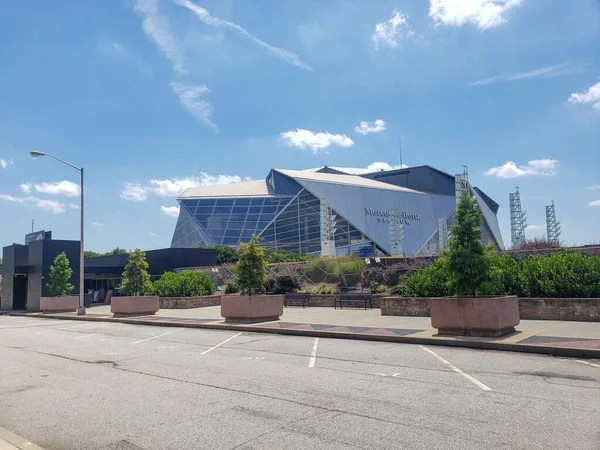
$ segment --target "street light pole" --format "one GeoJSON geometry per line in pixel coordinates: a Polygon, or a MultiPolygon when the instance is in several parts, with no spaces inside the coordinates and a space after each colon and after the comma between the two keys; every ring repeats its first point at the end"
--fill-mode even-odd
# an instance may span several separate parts
{"type": "Polygon", "coordinates": [[[79,306],[77,310],[77,315],[86,315],[86,310],[84,300],[84,171],[83,167],[79,167],[50,154],[37,151],[31,151],[30,155],[35,158],[43,156],[47,156],[79,171],[80,173],[80,250],[79,261],[80,259],[79,268],[79,306]]]}

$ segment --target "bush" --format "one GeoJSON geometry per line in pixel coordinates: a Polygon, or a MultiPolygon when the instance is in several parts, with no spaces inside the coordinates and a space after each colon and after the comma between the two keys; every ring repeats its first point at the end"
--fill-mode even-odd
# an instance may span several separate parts
{"type": "Polygon", "coordinates": [[[387,286],[394,286],[398,285],[401,276],[412,273],[416,270],[426,267],[432,264],[436,260],[433,258],[414,258],[410,259],[406,259],[389,265],[377,264],[368,264],[362,272],[363,284],[368,286],[374,281],[387,286]]]}
{"type": "Polygon", "coordinates": [[[195,297],[214,294],[215,290],[215,286],[211,277],[206,273],[199,271],[183,271],[178,273],[168,272],[164,274],[157,280],[153,284],[153,290],[156,295],[163,297],[195,297]]]}
{"type": "Polygon", "coordinates": [[[239,292],[239,290],[235,283],[233,283],[229,282],[225,284],[224,293],[227,294],[234,294],[239,292]]]}
{"type": "Polygon", "coordinates": [[[310,292],[312,294],[337,294],[339,293],[339,289],[337,287],[323,283],[319,283],[312,288],[310,292]]]}
{"type": "Polygon", "coordinates": [[[363,259],[353,255],[334,258],[317,258],[309,260],[306,267],[306,272],[307,276],[312,282],[323,283],[337,284],[344,287],[357,285],[361,280],[361,275],[366,263],[363,259]]]}
{"type": "Polygon", "coordinates": [[[297,278],[295,277],[285,275],[283,276],[278,276],[269,278],[265,284],[265,288],[267,292],[272,292],[276,294],[284,294],[290,292],[295,292],[301,288],[300,284],[297,278]]]}
{"type": "Polygon", "coordinates": [[[435,297],[448,296],[453,294],[453,290],[454,280],[449,267],[449,260],[445,257],[441,257],[431,265],[425,268],[419,270],[401,280],[399,287],[399,293],[404,296],[411,297],[435,297]]]}
{"type": "Polygon", "coordinates": [[[581,298],[600,297],[600,257],[585,256],[577,252],[560,251],[547,257],[534,257],[526,259],[522,262],[520,277],[519,295],[530,297],[546,297],[581,298]]]}
{"type": "Polygon", "coordinates": [[[369,288],[370,288],[370,292],[373,294],[381,293],[386,291],[386,286],[382,285],[375,281],[373,281],[372,283],[371,281],[369,288]]]}
{"type": "Polygon", "coordinates": [[[318,257],[316,255],[308,254],[303,254],[295,253],[290,251],[278,249],[265,249],[265,257],[268,264],[288,262],[300,262],[305,261],[316,258],[318,257]]]}

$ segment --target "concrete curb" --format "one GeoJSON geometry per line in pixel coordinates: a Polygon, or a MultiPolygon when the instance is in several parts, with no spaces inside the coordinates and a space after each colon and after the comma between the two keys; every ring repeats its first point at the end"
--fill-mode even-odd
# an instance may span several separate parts
{"type": "Polygon", "coordinates": [[[0,426],[0,448],[5,449],[3,448],[7,447],[2,445],[4,441],[8,443],[8,449],[33,450],[44,450],[43,448],[38,446],[8,430],[0,426]]]}
{"type": "Polygon", "coordinates": [[[266,333],[284,335],[293,335],[311,337],[385,342],[467,348],[474,349],[543,354],[561,357],[592,359],[600,359],[600,350],[594,349],[563,347],[483,341],[474,341],[439,338],[399,336],[374,335],[316,330],[304,330],[264,327],[253,325],[219,324],[209,323],[186,323],[160,322],[148,320],[108,317],[72,316],[62,316],[50,314],[36,315],[29,313],[12,313],[11,316],[43,318],[66,320],[79,320],[101,322],[123,323],[136,325],[157,326],[180,328],[191,328],[234,331],[239,332],[266,333]]]}

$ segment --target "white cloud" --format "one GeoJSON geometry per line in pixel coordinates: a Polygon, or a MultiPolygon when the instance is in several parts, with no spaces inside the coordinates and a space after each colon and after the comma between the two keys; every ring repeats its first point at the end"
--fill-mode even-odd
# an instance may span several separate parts
{"type": "Polygon", "coordinates": [[[24,197],[17,197],[9,195],[0,194],[0,200],[16,203],[28,206],[32,206],[54,214],[66,213],[68,210],[77,209],[80,207],[74,204],[67,204],[53,200],[41,199],[32,196],[24,197]]]}
{"type": "Polygon", "coordinates": [[[378,119],[373,122],[361,121],[359,125],[354,128],[354,131],[360,134],[364,135],[372,133],[378,133],[386,130],[386,125],[387,125],[385,121],[381,119],[378,119]]]}
{"type": "Polygon", "coordinates": [[[148,236],[154,237],[158,237],[158,234],[152,232],[148,233],[150,235],[148,236]]]}
{"type": "Polygon", "coordinates": [[[600,199],[598,200],[592,201],[588,203],[588,206],[596,206],[600,207],[600,199]]]}
{"type": "Polygon", "coordinates": [[[164,206],[160,206],[161,210],[165,215],[172,217],[178,217],[180,211],[180,207],[178,206],[172,206],[168,207],[164,206]]]}
{"type": "Polygon", "coordinates": [[[494,176],[501,178],[516,178],[529,175],[540,175],[549,176],[556,175],[556,170],[558,165],[558,161],[553,159],[543,159],[539,160],[531,160],[525,165],[518,166],[514,161],[508,161],[503,165],[491,168],[485,172],[485,175],[494,176]]]}
{"type": "Polygon", "coordinates": [[[344,134],[331,134],[327,132],[320,132],[316,133],[309,130],[301,129],[297,129],[281,133],[280,137],[285,145],[297,147],[303,149],[310,148],[314,154],[318,153],[319,151],[324,150],[333,145],[345,148],[351,147],[354,143],[353,140],[344,134]]]}
{"type": "Polygon", "coordinates": [[[196,4],[189,0],[173,0],[178,5],[186,8],[194,13],[201,21],[210,26],[217,28],[228,28],[234,30],[243,37],[250,40],[257,45],[266,49],[270,54],[295,66],[308,70],[312,70],[312,68],[300,60],[297,54],[282,48],[272,46],[259,39],[242,27],[232,22],[213,17],[208,10],[196,4]]]}
{"type": "Polygon", "coordinates": [[[600,110],[600,82],[589,88],[587,92],[583,93],[574,93],[568,98],[569,103],[576,104],[593,104],[593,108],[600,110]]]}
{"type": "Polygon", "coordinates": [[[471,24],[476,26],[481,30],[491,29],[507,22],[506,13],[513,8],[522,4],[523,0],[430,0],[429,17],[438,24],[457,27],[467,24],[471,24]]]}
{"type": "Polygon", "coordinates": [[[384,22],[376,23],[374,32],[371,37],[375,48],[377,51],[382,46],[398,47],[398,43],[396,39],[402,29],[406,30],[401,37],[409,37],[414,34],[407,21],[408,17],[396,8],[392,13],[392,15],[390,19],[384,22]]]}
{"type": "Polygon", "coordinates": [[[94,220],[91,224],[93,225],[91,226],[99,227],[99,228],[103,227],[103,224],[95,221],[94,220]]]}
{"type": "MultiPolygon", "coordinates": [[[[152,194],[163,197],[176,197],[182,194],[186,190],[193,187],[198,187],[200,182],[197,176],[195,177],[176,177],[164,179],[152,179],[147,185],[140,183],[129,182],[125,184],[125,188],[121,191],[121,198],[132,201],[144,201],[152,194]]],[[[237,175],[216,174],[216,175],[201,172],[201,176],[202,186],[225,184],[238,183],[244,181],[250,181],[249,177],[241,177],[237,175]]],[[[167,207],[161,206],[161,209],[165,214],[170,215],[166,210],[170,208],[177,208],[177,212],[179,207],[167,207]]]]}
{"type": "Polygon", "coordinates": [[[80,195],[80,186],[73,182],[66,180],[55,182],[52,183],[44,182],[38,184],[30,183],[24,183],[19,186],[24,193],[28,194],[35,190],[35,192],[42,194],[59,195],[64,195],[70,197],[75,197],[80,195]]]}
{"type": "Polygon", "coordinates": [[[143,201],[147,199],[149,194],[149,188],[139,183],[126,183],[125,186],[120,195],[122,199],[132,201],[143,201]]]}
{"type": "Polygon", "coordinates": [[[528,225],[525,229],[525,231],[533,231],[531,232],[546,230],[546,225],[528,225]]]}
{"type": "Polygon", "coordinates": [[[187,189],[192,187],[196,187],[200,184],[198,178],[187,178],[154,179],[149,182],[151,186],[149,189],[156,195],[168,197],[177,197],[187,189]]]}
{"type": "Polygon", "coordinates": [[[8,165],[8,163],[5,159],[1,159],[0,157],[0,167],[3,167],[1,168],[6,169],[8,165]]]}
{"type": "Polygon", "coordinates": [[[592,190],[600,190],[600,185],[591,185],[590,187],[589,185],[587,189],[592,190]]]}
{"type": "Polygon", "coordinates": [[[568,75],[576,72],[577,68],[569,64],[560,64],[536,69],[530,71],[513,74],[502,75],[476,81],[468,84],[470,86],[478,86],[501,82],[508,82],[524,80],[541,77],[552,77],[568,75]]]}
{"type": "Polygon", "coordinates": [[[185,108],[198,120],[208,127],[218,131],[217,126],[213,123],[211,119],[213,111],[211,106],[208,102],[199,99],[201,95],[210,92],[210,91],[206,85],[197,86],[184,84],[179,82],[171,82],[171,86],[174,92],[178,95],[181,105],[185,108]]]}
{"type": "Polygon", "coordinates": [[[161,14],[159,9],[158,0],[135,0],[134,10],[143,20],[142,26],[148,37],[154,41],[162,53],[172,64],[175,72],[182,75],[189,72],[185,67],[186,58],[184,53],[178,44],[171,30],[170,22],[165,16],[161,14]]]}

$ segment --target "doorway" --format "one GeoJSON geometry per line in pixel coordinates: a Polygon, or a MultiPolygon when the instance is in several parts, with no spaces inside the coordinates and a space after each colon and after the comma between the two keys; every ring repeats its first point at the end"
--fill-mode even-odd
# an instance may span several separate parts
{"type": "Polygon", "coordinates": [[[25,275],[15,275],[13,279],[13,297],[12,310],[25,310],[26,308],[28,288],[28,277],[25,275]]]}

